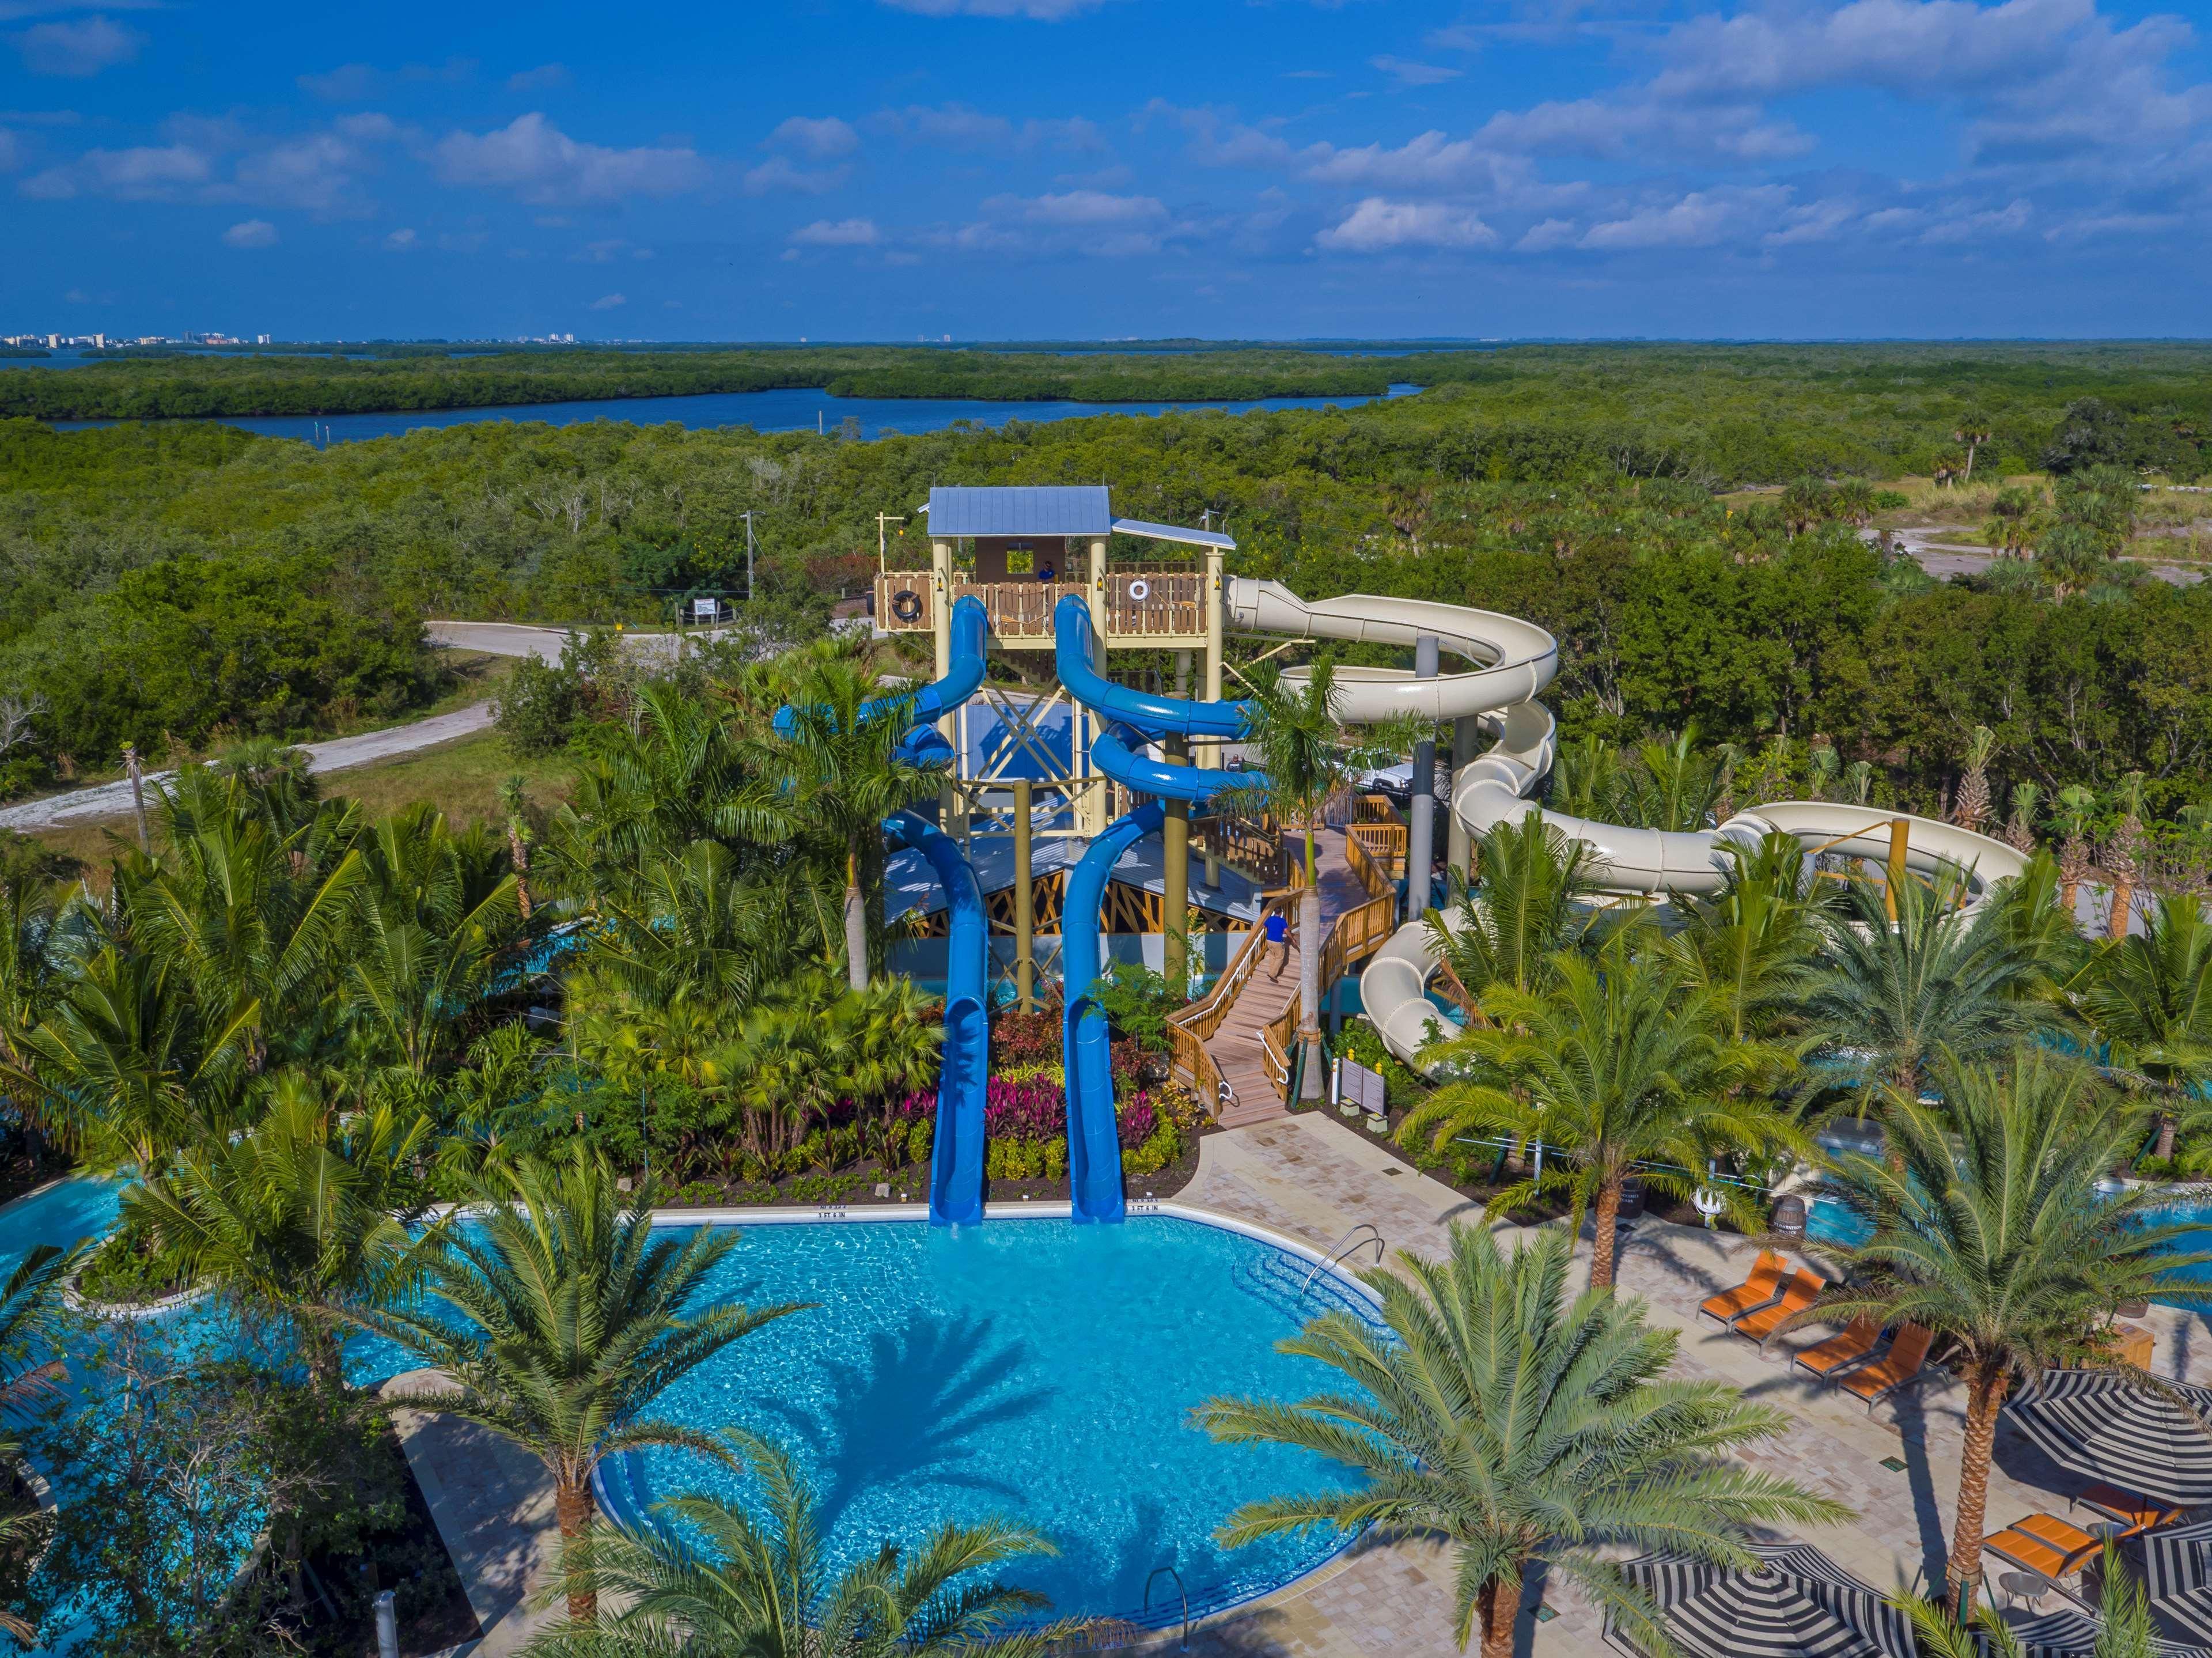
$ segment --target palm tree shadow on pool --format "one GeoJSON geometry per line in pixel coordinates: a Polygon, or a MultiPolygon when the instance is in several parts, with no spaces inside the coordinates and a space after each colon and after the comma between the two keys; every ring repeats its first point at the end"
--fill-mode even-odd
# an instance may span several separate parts
{"type": "Polygon", "coordinates": [[[1023,1384],[1023,1373],[1031,1361],[1026,1344],[1018,1339],[994,1345],[993,1321],[984,1317],[935,1318],[916,1312],[899,1329],[872,1332],[865,1352],[856,1357],[824,1359],[830,1396],[818,1406],[775,1399],[762,1402],[806,1448],[820,1471],[818,1513],[824,1530],[832,1530],[854,1502],[878,1485],[927,1484],[991,1493],[1019,1508],[1019,1486],[977,1473],[971,1467],[970,1443],[981,1432],[1031,1417],[1051,1401],[1055,1388],[1023,1384]]]}

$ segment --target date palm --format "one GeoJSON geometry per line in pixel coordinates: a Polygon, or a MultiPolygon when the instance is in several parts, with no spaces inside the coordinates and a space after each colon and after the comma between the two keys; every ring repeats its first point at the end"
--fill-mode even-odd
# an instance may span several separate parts
{"type": "Polygon", "coordinates": [[[1616,1219],[1624,1181],[1639,1171],[1650,1186],[1687,1198],[1708,1158],[1796,1146],[1799,1133],[1755,1084],[1792,1066],[1789,1050],[1731,1040],[1723,1001],[1711,991],[1692,988],[1662,957],[1638,955],[1624,936],[1595,961],[1570,953],[1555,957],[1547,987],[1530,992],[1495,984],[1480,1004],[1486,1021],[1429,1050],[1446,1068],[1464,1072],[1431,1094],[1401,1125],[1401,1136],[1443,1154],[1462,1136],[1506,1135],[1539,1142],[1553,1157],[1492,1199],[1491,1213],[1504,1212],[1543,1193],[1565,1192],[1572,1199],[1577,1231],[1584,1212],[1595,1210],[1592,1286],[1613,1284],[1616,1219]]]}
{"type": "Polygon", "coordinates": [[[2190,1108],[2196,1089],[2212,1078],[2212,920],[2203,898],[2193,893],[2168,895],[2155,901],[2146,913],[2144,932],[2112,938],[2098,944],[2072,985],[2074,1003],[2106,1048],[2106,1063],[2112,1073],[2154,1101],[2158,1123],[2157,1157],[2172,1157],[2177,1122],[2190,1108]]]}
{"type": "Polygon", "coordinates": [[[2037,850],[2034,827],[2039,816],[2039,789],[2033,782],[2022,782],[2014,786],[2011,797],[2010,815],[2005,829],[2004,838],[2014,849],[2031,856],[2037,850]]]}
{"type": "Polygon", "coordinates": [[[300,1331],[311,1376],[325,1389],[338,1388],[344,1309],[374,1305],[401,1290],[421,1248],[409,1230],[427,1208],[428,1196],[411,1173],[430,1138],[433,1124],[382,1102],[344,1117],[310,1078],[295,1071],[276,1078],[267,1114],[251,1132],[187,1151],[167,1170],[127,1189],[122,1200],[125,1222],[145,1228],[184,1280],[213,1283],[289,1315],[300,1331]]]}
{"type": "Polygon", "coordinates": [[[1825,959],[1805,1001],[1807,1020],[1837,1049],[1863,1058],[1870,1086],[1880,1082],[1916,1096],[1940,1052],[1971,1060],[2005,1050],[2019,1037],[2052,1023],[2053,1010],[2036,997],[2039,963],[2008,931],[1998,904],[1986,904],[1969,916],[1960,913],[1964,878],[1942,875],[1929,884],[1910,878],[1894,886],[1895,920],[1892,921],[1884,890],[1864,879],[1850,882],[1841,908],[1824,919],[1825,959]]]}
{"type": "Polygon", "coordinates": [[[939,1527],[911,1552],[887,1546],[836,1573],[826,1554],[819,1503],[787,1455],[769,1442],[737,1429],[722,1433],[759,1488],[758,1512],[706,1494],[681,1496],[658,1505],[657,1524],[635,1529],[601,1526],[570,1585],[619,1601],[622,1610],[599,1625],[553,1625],[530,1645],[532,1658],[1042,1658],[1066,1630],[1007,1631],[1008,1623],[1042,1606],[1043,1597],[993,1580],[958,1581],[1024,1557],[1057,1552],[1041,1534],[1005,1521],[939,1527]]]}
{"type": "Polygon", "coordinates": [[[872,671],[857,659],[843,653],[808,659],[793,681],[787,713],[778,738],[757,748],[757,766],[769,781],[746,797],[749,806],[799,842],[825,846],[842,864],[843,880],[843,941],[848,985],[856,992],[870,982],[866,891],[879,878],[883,860],[882,827],[884,819],[937,789],[948,770],[946,760],[925,758],[906,747],[908,699],[885,699],[872,671]]]}
{"type": "Polygon", "coordinates": [[[2161,1199],[2140,1186],[2108,1194],[2108,1172],[2139,1143],[2141,1113],[2115,1107],[2092,1071],[2030,1044],[2014,1051],[2002,1065],[1946,1065],[1940,1076],[1940,1106],[1893,1090],[1885,1105],[1886,1133],[1893,1163],[1854,1154],[1834,1169],[1842,1202],[1869,1225],[1870,1241],[1847,1254],[1851,1276],[1802,1321],[1869,1315],[1881,1324],[1917,1323],[1948,1340],[1967,1400],[1960,1480],[1948,1571],[1954,1616],[1970,1614],[1978,1582],[1996,1414],[2016,1379],[2032,1380],[2050,1367],[2110,1360],[2098,1340],[2111,1309],[2126,1299],[2198,1293],[2178,1274],[2204,1258],[2170,1252],[2182,1228],[2160,1223],[2161,1199]]]}
{"type": "Polygon", "coordinates": [[[1542,1230],[1508,1255],[1487,1230],[1454,1223],[1444,1261],[1401,1253],[1393,1267],[1360,1274],[1380,1300],[1384,1332],[1345,1313],[1323,1315],[1278,1349],[1329,1366],[1345,1386],[1297,1402],[1217,1397],[1199,1406],[1194,1417],[1219,1442],[1298,1446],[1364,1475],[1356,1485],[1247,1503],[1216,1533],[1228,1546],[1316,1528],[1350,1533],[1409,1532],[1440,1537],[1454,1555],[1455,1638],[1462,1647],[1479,1629],[1483,1658],[1510,1655],[1525,1573],[1539,1560],[1620,1617],[1631,1633],[1665,1649],[1653,1606],[1625,1585],[1611,1563],[1613,1546],[1663,1547],[1732,1567],[1750,1562],[1741,1545],[1750,1526],[1839,1522],[1850,1510],[1783,1477],[1749,1467],[1729,1454],[1787,1432],[1790,1418],[1717,1382],[1668,1379],[1679,1333],[1646,1327],[1642,1303],[1594,1291],[1569,1300],[1571,1241],[1560,1230],[1542,1230]]]}
{"type": "MultiPolygon", "coordinates": [[[[605,1457],[648,1446],[676,1446],[720,1459],[721,1443],[699,1430],[648,1414],[664,1389],[762,1325],[798,1309],[794,1304],[751,1309],[728,1300],[695,1309],[711,1274],[737,1244],[732,1231],[697,1227],[653,1238],[647,1196],[621,1196],[605,1162],[580,1148],[567,1163],[528,1163],[482,1192],[482,1218],[439,1234],[422,1254],[419,1292],[409,1304],[353,1310],[355,1321],[405,1346],[440,1374],[440,1383],[387,1397],[394,1406],[451,1413],[487,1427],[541,1458],[552,1478],[558,1527],[570,1564],[586,1559],[595,1509],[592,1477],[605,1457]]],[[[588,1623],[597,1617],[596,1596],[586,1582],[568,1594],[570,1619],[588,1623]]]]}
{"type": "Polygon", "coordinates": [[[1803,848],[1794,836],[1776,832],[1749,848],[1733,840],[1720,842],[1729,865],[1723,891],[1709,896],[1678,896],[1672,902],[1684,920],[1680,930],[1667,940],[1667,951],[1687,985],[1718,999],[1728,1037],[1735,1042],[1778,1039],[1801,1025],[1803,996],[1822,939],[1816,916],[1826,895],[1819,884],[1807,883],[1803,848]]]}
{"type": "Polygon", "coordinates": [[[2061,838],[2059,855],[2062,903],[2069,915],[2075,914],[2076,896],[2081,884],[2090,878],[2092,853],[2090,832],[2098,803],[2094,791],[2078,783],[2060,789],[2052,817],[2061,838]]]}
{"type": "Polygon", "coordinates": [[[2125,937],[2128,932],[2130,912],[2137,886],[2144,876],[2147,841],[2142,817],[2142,788],[2145,774],[2132,770],[2121,779],[2118,791],[2119,816],[2107,844],[2105,864],[2112,884],[2107,935],[2112,940],[2125,937]]]}
{"type": "Polygon", "coordinates": [[[1968,830],[1980,831],[1990,816],[1992,803],[1988,778],[1988,765],[1996,748],[1995,733],[1986,726],[1974,726],[1963,755],[1963,771],[1953,811],[1954,822],[1968,830]]]}
{"type": "Polygon", "coordinates": [[[1552,970],[1557,952],[1590,936],[1593,919],[1577,902],[1594,890],[1589,875],[1590,847],[1546,823],[1540,812],[1532,809],[1522,822],[1502,821],[1483,832],[1475,842],[1474,864],[1480,886],[1463,895],[1449,924],[1442,914],[1430,917],[1427,928],[1432,946],[1470,995],[1479,998],[1498,983],[1524,990],[1534,988],[1552,970]]]}
{"type": "MultiPolygon", "coordinates": [[[[2143,1585],[2129,1567],[2117,1545],[2108,1536],[2102,1552],[2094,1644],[2084,1658],[2161,1658],[2170,1649],[2160,1636],[2143,1585]]],[[[1956,1619],[1944,1603],[1915,1597],[1898,1603],[1910,1617],[1922,1658],[2027,1658],[2027,1650],[2012,1625],[1992,1607],[1978,1606],[1969,1619],[1956,1619]]]]}

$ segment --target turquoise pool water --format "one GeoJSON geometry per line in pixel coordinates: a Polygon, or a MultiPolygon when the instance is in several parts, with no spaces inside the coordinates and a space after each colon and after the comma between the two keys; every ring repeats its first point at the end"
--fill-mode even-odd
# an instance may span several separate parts
{"type": "MultiPolygon", "coordinates": [[[[1210,1534],[1241,1502],[1272,1494],[1326,1488],[1348,1477],[1340,1467],[1285,1448],[1219,1446],[1188,1422],[1192,1406],[1218,1393],[1294,1400],[1329,1387],[1333,1371],[1273,1348],[1328,1303],[1298,1290],[1308,1264],[1267,1244],[1208,1224],[1146,1216],[1116,1227],[1075,1228],[1061,1218],[994,1220],[957,1236],[915,1222],[746,1225],[714,1291],[749,1304],[799,1299],[819,1303],[749,1338],[664,1396],[662,1413],[699,1428],[738,1424],[790,1446],[819,1491],[834,1552],[847,1562],[891,1540],[911,1545],[942,1521],[1006,1515],[1045,1532],[1062,1552],[1009,1569],[1007,1579],[1050,1595],[1056,1614],[1137,1614],[1156,1568],[1176,1569],[1197,1607],[1228,1605],[1267,1591],[1321,1563],[1337,1546],[1324,1537],[1222,1550],[1210,1534]]],[[[744,1482],[685,1453],[653,1451],[624,1459],[605,1481],[609,1509],[634,1522],[655,1499],[692,1489],[742,1497],[744,1482]]],[[[1152,1587],[1152,1622],[1177,1611],[1173,1585],[1164,1574],[1152,1587]]]]}

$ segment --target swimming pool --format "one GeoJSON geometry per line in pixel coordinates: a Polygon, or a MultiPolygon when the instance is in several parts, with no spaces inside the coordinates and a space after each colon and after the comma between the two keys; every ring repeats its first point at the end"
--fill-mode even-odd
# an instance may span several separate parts
{"type": "MultiPolygon", "coordinates": [[[[1197,1609],[1215,1609],[1261,1594],[1321,1564],[1340,1546],[1332,1537],[1280,1540],[1224,1551],[1210,1534],[1240,1503],[1272,1494],[1327,1488],[1349,1477],[1340,1467],[1286,1448],[1218,1445],[1188,1421],[1192,1406],[1218,1393],[1297,1399],[1333,1386],[1334,1371],[1273,1348],[1328,1305],[1372,1311],[1334,1279],[1301,1294],[1310,1263],[1271,1244],[1218,1226],[1162,1214],[1088,1229],[1046,1217],[1000,1219],[954,1234],[917,1221],[746,1224],[711,1291],[717,1299],[820,1303],[750,1336],[665,1394],[657,1414],[702,1429],[738,1424],[775,1437],[795,1454],[822,1500],[823,1525],[840,1566],[891,1540],[911,1545],[937,1524],[1003,1514],[1045,1533],[1061,1553],[1009,1567],[1005,1578],[1050,1596],[1055,1615],[1138,1615],[1156,1569],[1174,1566],[1197,1609]]],[[[738,1497],[744,1481],[685,1452],[649,1450],[609,1467],[602,1492],[611,1514],[635,1524],[654,1500],[691,1489],[738,1497]]],[[[1159,1576],[1146,1621],[1162,1622],[1179,1610],[1171,1582],[1159,1576]]]]}

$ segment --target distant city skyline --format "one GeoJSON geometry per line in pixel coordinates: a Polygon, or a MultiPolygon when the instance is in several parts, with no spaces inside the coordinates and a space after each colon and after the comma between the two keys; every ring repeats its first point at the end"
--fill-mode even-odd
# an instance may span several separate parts
{"type": "Polygon", "coordinates": [[[0,197],[11,256],[0,269],[0,330],[128,341],[221,328],[241,339],[922,340],[1437,337],[1946,338],[2203,336],[2212,230],[2212,52],[2191,15],[2097,0],[1650,0],[1341,4],[1291,0],[833,0],[746,9],[394,4],[346,15],[247,3],[195,10],[146,0],[0,0],[0,197]]]}

